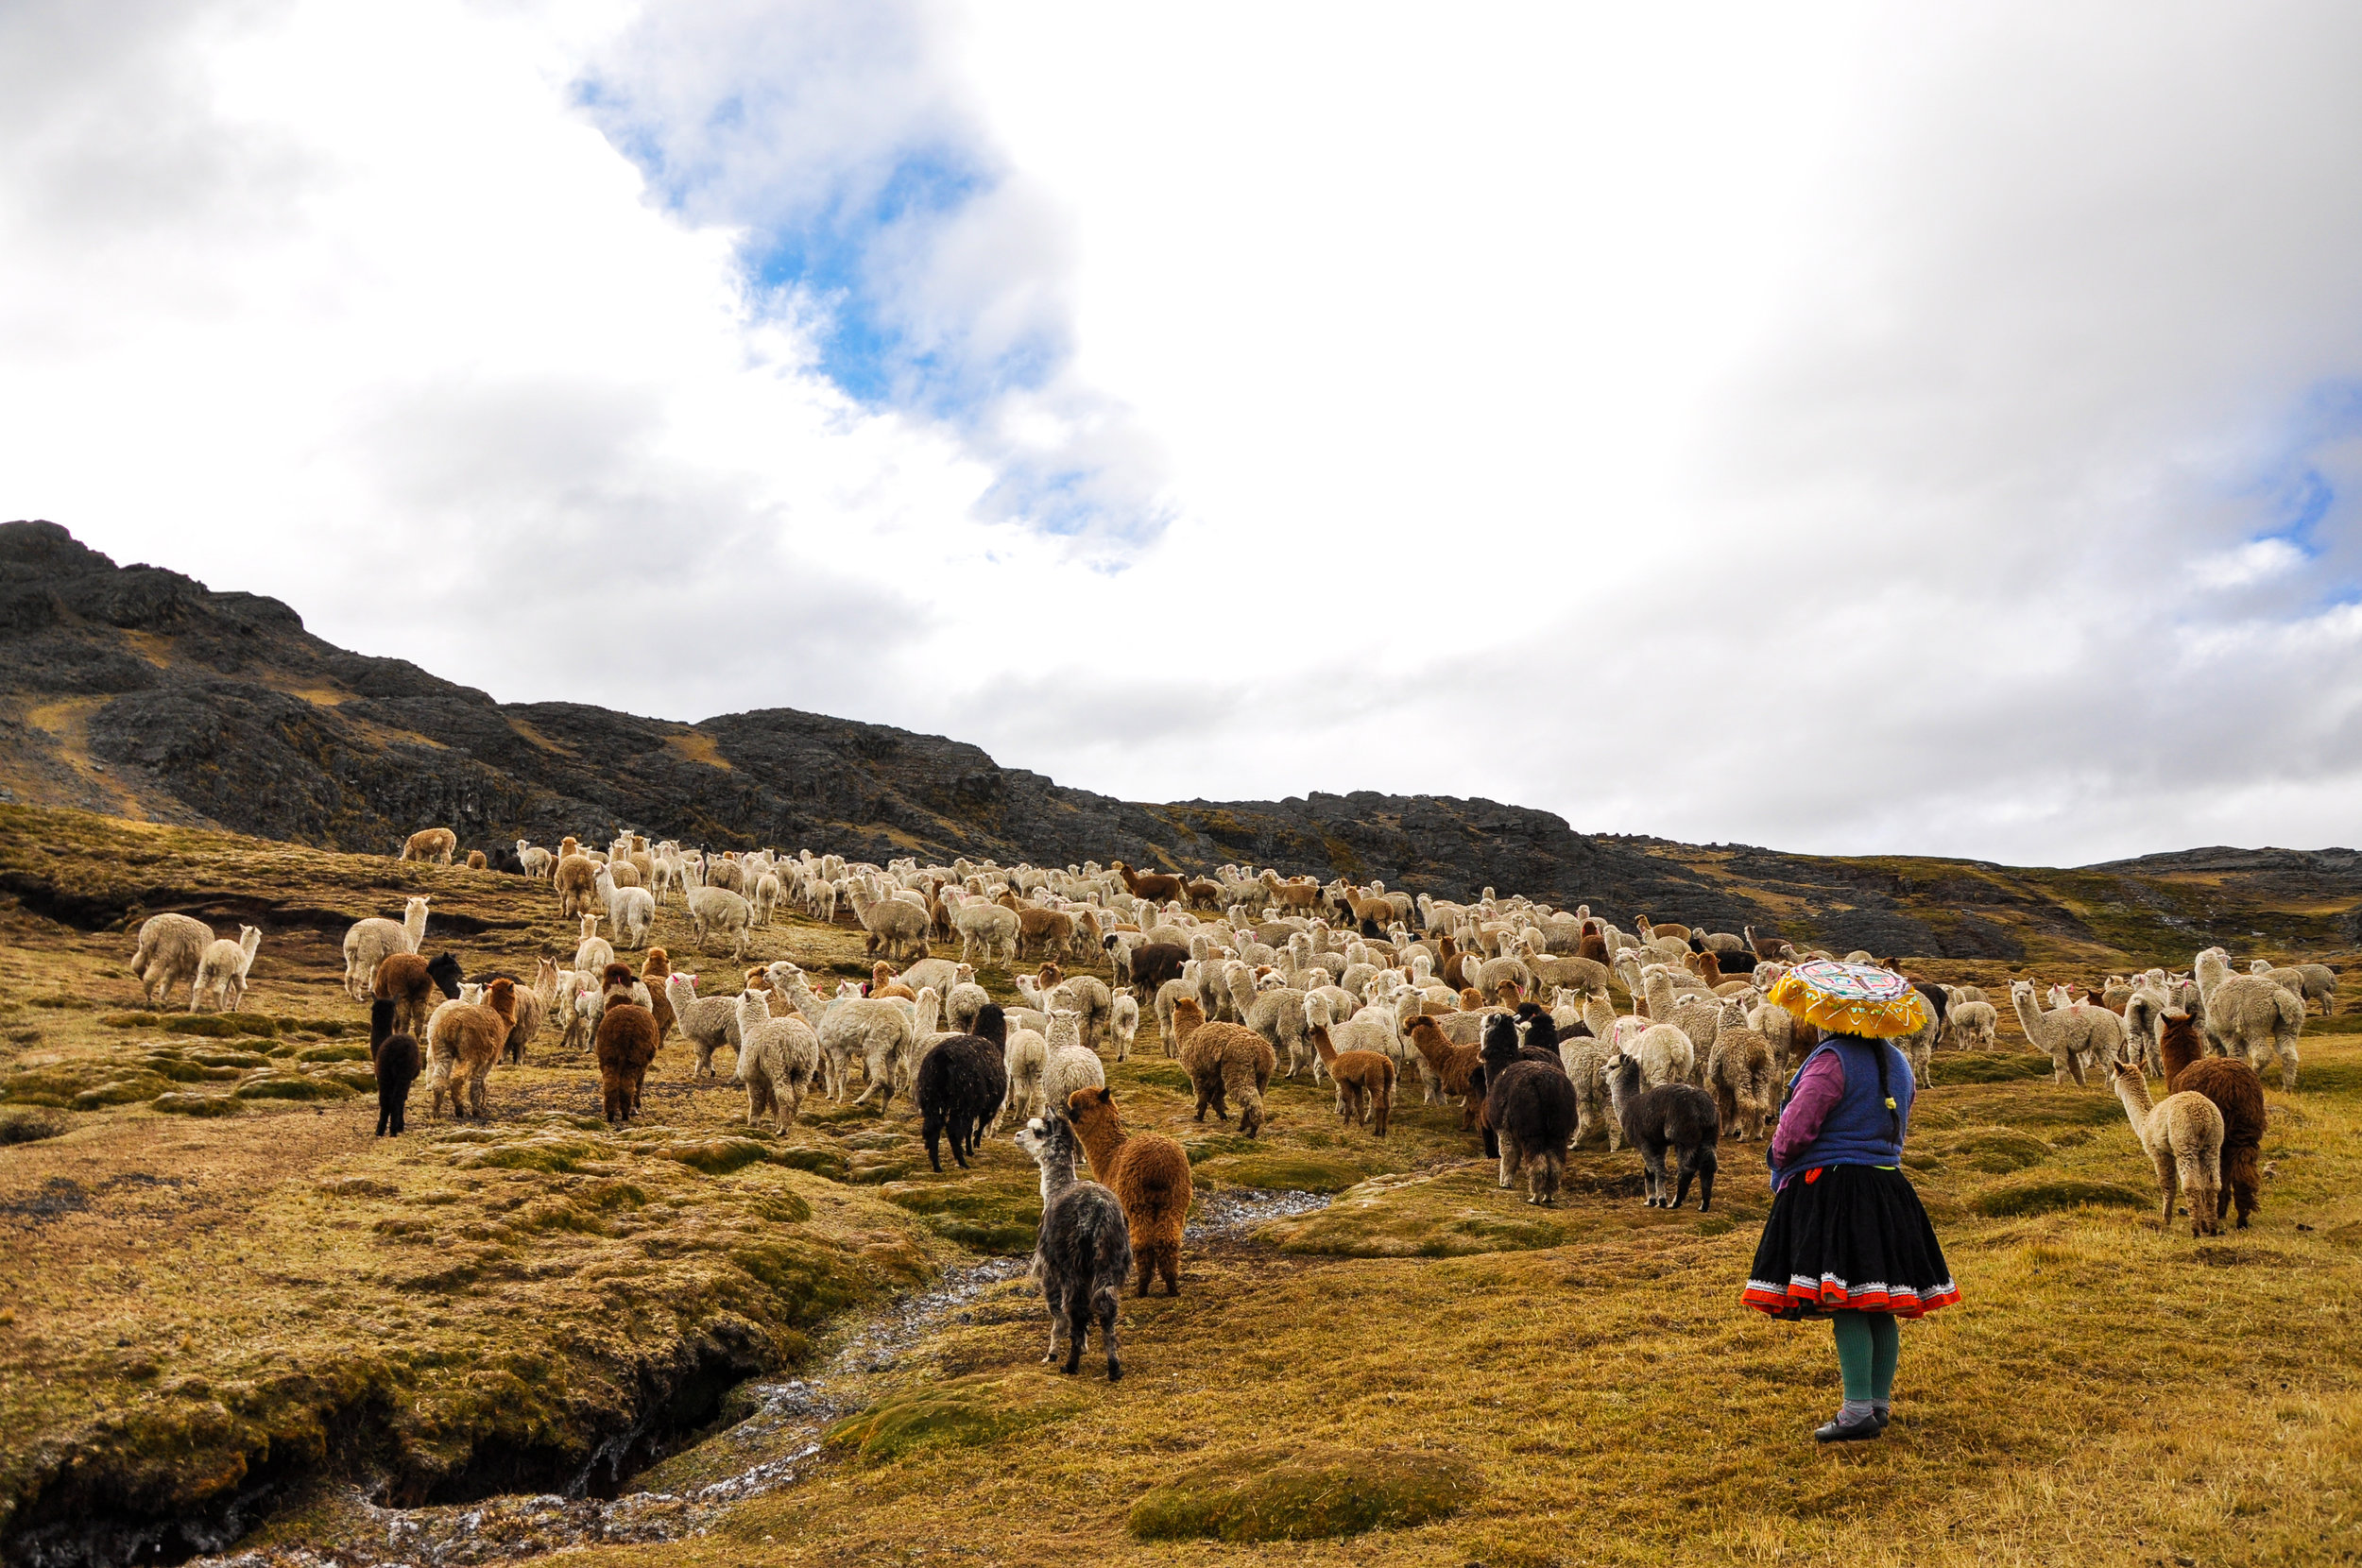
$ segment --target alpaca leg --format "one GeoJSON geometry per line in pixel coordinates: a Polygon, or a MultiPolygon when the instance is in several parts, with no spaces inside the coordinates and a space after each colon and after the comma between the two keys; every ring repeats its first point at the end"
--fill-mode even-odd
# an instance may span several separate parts
{"type": "Polygon", "coordinates": [[[1157,1258],[1158,1271],[1163,1280],[1168,1296],[1178,1296],[1178,1260],[1180,1249],[1177,1241],[1159,1245],[1157,1258]]]}
{"type": "Polygon", "coordinates": [[[1098,1304],[1103,1347],[1105,1353],[1107,1376],[1111,1382],[1121,1379],[1122,1372],[1119,1352],[1117,1328],[1120,1304],[1114,1291],[1100,1293],[1098,1304]]]}
{"type": "Polygon", "coordinates": [[[2178,1182],[2175,1159],[2169,1149],[2160,1148],[2154,1158],[2154,1164],[2163,1193],[2163,1208],[2162,1228],[2170,1231],[2175,1215],[2178,1182]]]}
{"type": "Polygon", "coordinates": [[[1042,1360],[1045,1365],[1053,1364],[1057,1360],[1062,1326],[1062,1295],[1055,1282],[1045,1282],[1045,1292],[1050,1318],[1049,1343],[1042,1360]]]}
{"type": "Polygon", "coordinates": [[[1067,1359],[1062,1371],[1070,1376],[1078,1372],[1089,1323],[1094,1314],[1091,1299],[1092,1291],[1088,1280],[1077,1281],[1070,1291],[1066,1313],[1069,1329],[1069,1350],[1067,1359]]]}

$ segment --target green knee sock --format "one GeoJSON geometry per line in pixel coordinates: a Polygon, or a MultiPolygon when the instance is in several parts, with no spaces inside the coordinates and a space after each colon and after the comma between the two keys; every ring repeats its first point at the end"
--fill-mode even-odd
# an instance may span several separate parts
{"type": "Polygon", "coordinates": [[[1867,1405],[1873,1398],[1874,1338],[1870,1315],[1847,1310],[1830,1314],[1845,1400],[1850,1405],[1867,1405]]]}
{"type": "Polygon", "coordinates": [[[1891,1314],[1867,1314],[1871,1357],[1870,1373],[1871,1394],[1874,1404],[1883,1406],[1889,1403],[1899,1355],[1899,1325],[1891,1314]]]}

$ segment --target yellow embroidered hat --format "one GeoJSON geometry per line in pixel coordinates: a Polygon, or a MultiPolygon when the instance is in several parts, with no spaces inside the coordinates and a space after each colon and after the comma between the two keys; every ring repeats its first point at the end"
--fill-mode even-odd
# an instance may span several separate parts
{"type": "Polygon", "coordinates": [[[1815,959],[1796,965],[1773,986],[1768,998],[1807,1021],[1834,1032],[1876,1039],[1914,1034],[1926,1027],[1932,1016],[1927,1001],[1908,980],[1883,968],[1815,959]]]}

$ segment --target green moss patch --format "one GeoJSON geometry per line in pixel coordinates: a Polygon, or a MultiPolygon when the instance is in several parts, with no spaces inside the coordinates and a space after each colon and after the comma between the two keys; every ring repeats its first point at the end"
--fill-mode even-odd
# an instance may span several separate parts
{"type": "Polygon", "coordinates": [[[917,1449],[984,1445],[1068,1415],[1080,1402],[1073,1393],[1044,1382],[1045,1373],[1018,1373],[961,1379],[920,1393],[888,1400],[830,1425],[822,1440],[862,1465],[882,1464],[917,1449]]]}
{"type": "Polygon", "coordinates": [[[124,1012],[103,1014],[98,1020],[104,1027],[121,1030],[159,1027],[163,1021],[163,1015],[147,1012],[124,1012]]]}
{"type": "Polygon", "coordinates": [[[0,1146],[35,1142],[60,1135],[68,1130],[70,1123],[64,1116],[50,1107],[0,1107],[0,1146]]]}
{"type": "Polygon", "coordinates": [[[240,1069],[233,1067],[217,1067],[185,1060],[176,1055],[159,1053],[144,1058],[143,1065],[145,1069],[175,1082],[183,1083],[235,1081],[240,1075],[240,1069]]]}
{"type": "Polygon", "coordinates": [[[225,1014],[183,1014],[165,1018],[161,1025],[165,1032],[216,1038],[231,1038],[242,1036],[275,1037],[280,1031],[276,1019],[259,1014],[229,1013],[225,1014]]]}
{"type": "Polygon", "coordinates": [[[1220,1156],[1201,1162],[1192,1172],[1196,1179],[1265,1189],[1331,1193],[1344,1191],[1374,1174],[1378,1162],[1341,1150],[1297,1150],[1273,1147],[1250,1153],[1220,1156]]]}
{"type": "Polygon", "coordinates": [[[148,1100],[170,1088],[171,1081],[153,1072],[140,1071],[113,1082],[78,1092],[71,1099],[72,1109],[91,1110],[148,1100]]]}
{"type": "Polygon", "coordinates": [[[2063,1179],[2012,1183],[1987,1188],[1971,1199],[1968,1205],[1974,1212],[1992,1218],[2030,1216],[2084,1206],[2146,1208],[2154,1201],[2150,1196],[2120,1184],[2063,1179]]]}
{"type": "Polygon", "coordinates": [[[200,1047],[181,1049],[179,1053],[182,1059],[211,1067],[229,1067],[246,1069],[259,1068],[269,1065],[269,1058],[254,1052],[218,1048],[200,1047]]]}
{"type": "Polygon", "coordinates": [[[313,1077],[297,1074],[279,1074],[250,1079],[239,1084],[231,1093],[241,1099],[330,1100],[351,1098],[356,1092],[347,1085],[325,1077],[313,1077]]]}
{"type": "Polygon", "coordinates": [[[1360,1257],[1437,1257],[1538,1249],[1563,1245],[1589,1228],[1598,1217],[1578,1214],[1574,1208],[1546,1209],[1525,1202],[1525,1188],[1501,1189],[1492,1170],[1463,1169],[1433,1178],[1378,1179],[1347,1189],[1325,1209],[1308,1215],[1270,1221],[1257,1229],[1254,1236],[1287,1252],[1320,1255],[1360,1257]]]}
{"type": "Polygon", "coordinates": [[[152,1101],[152,1108],[160,1113],[202,1117],[234,1116],[244,1113],[246,1106],[232,1095],[183,1092],[172,1092],[160,1095],[152,1101]]]}
{"type": "Polygon", "coordinates": [[[1931,1077],[1946,1085],[2010,1082],[2049,1076],[2054,1067],[2047,1055],[2026,1052],[1947,1051],[1935,1057],[1931,1062],[1931,1077]]]}
{"type": "Polygon", "coordinates": [[[768,1151],[764,1144],[753,1138],[740,1137],[723,1137],[714,1139],[676,1141],[659,1145],[647,1151],[657,1157],[674,1161],[710,1175],[726,1174],[764,1159],[768,1151]]]}
{"type": "Polygon", "coordinates": [[[947,1238],[985,1253],[1005,1253],[1031,1250],[1039,1229],[1041,1208],[1038,1185],[1020,1185],[1014,1179],[997,1181],[987,1176],[965,1180],[925,1179],[887,1184],[881,1195],[900,1207],[925,1217],[931,1228],[947,1238]]]}
{"type": "Polygon", "coordinates": [[[1241,1542],[1322,1539],[1422,1525],[1457,1512],[1481,1491],[1481,1479],[1471,1465],[1438,1454],[1312,1448],[1242,1454],[1184,1472],[1142,1496],[1129,1513],[1128,1529],[1142,1541],[1210,1539],[1241,1542]]]}
{"type": "Polygon", "coordinates": [[[1964,1157],[1975,1169],[1989,1174],[2005,1174],[2022,1169],[2050,1157],[2054,1152],[2053,1146],[2030,1134],[2007,1129],[1985,1128],[1973,1131],[1951,1141],[1944,1152],[1964,1157]]]}
{"type": "Polygon", "coordinates": [[[328,1063],[368,1060],[368,1052],[366,1047],[358,1044],[316,1045],[297,1051],[297,1060],[306,1063],[328,1063]]]}
{"type": "Polygon", "coordinates": [[[579,1170],[585,1164],[602,1157],[599,1150],[587,1139],[557,1136],[538,1136],[512,1143],[497,1144],[457,1161],[457,1168],[468,1169],[486,1167],[560,1174],[579,1170]]]}

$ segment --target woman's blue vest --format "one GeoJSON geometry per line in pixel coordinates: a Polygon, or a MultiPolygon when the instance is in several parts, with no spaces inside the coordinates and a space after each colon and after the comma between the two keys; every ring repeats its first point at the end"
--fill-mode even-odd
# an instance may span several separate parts
{"type": "Polygon", "coordinates": [[[1816,1055],[1837,1052],[1845,1076],[1844,1094],[1824,1120],[1816,1139],[1775,1173],[1774,1185],[1784,1185],[1793,1171],[1836,1165],[1898,1166],[1916,1087],[1908,1058],[1887,1041],[1842,1035],[1827,1037],[1797,1068],[1798,1077],[1816,1055]],[[1880,1093],[1877,1055],[1881,1051],[1887,1056],[1886,1095],[1895,1101],[1891,1115],[1880,1093]]]}

